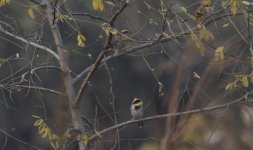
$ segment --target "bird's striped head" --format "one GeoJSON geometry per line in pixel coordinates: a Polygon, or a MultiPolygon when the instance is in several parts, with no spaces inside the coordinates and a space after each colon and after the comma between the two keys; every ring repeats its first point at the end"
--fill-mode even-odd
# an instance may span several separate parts
{"type": "Polygon", "coordinates": [[[143,101],[140,99],[135,97],[132,102],[132,105],[138,106],[142,106],[143,105],[143,101]]]}

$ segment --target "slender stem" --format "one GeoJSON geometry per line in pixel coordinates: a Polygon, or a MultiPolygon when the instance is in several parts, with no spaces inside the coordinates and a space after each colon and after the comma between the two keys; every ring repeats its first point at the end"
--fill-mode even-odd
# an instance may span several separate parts
{"type": "Polygon", "coordinates": [[[113,130],[126,126],[130,124],[133,124],[142,121],[148,121],[165,118],[170,117],[172,117],[186,115],[198,113],[212,111],[219,109],[226,108],[232,105],[237,104],[243,101],[243,100],[247,100],[247,96],[253,93],[253,90],[251,90],[251,91],[245,94],[239,98],[227,103],[219,105],[207,107],[205,108],[201,108],[188,111],[173,113],[168,114],[158,115],[147,117],[141,119],[135,120],[130,120],[105,129],[99,132],[99,134],[95,134],[90,137],[90,140],[93,140],[105,133],[110,131],[113,130]]]}
{"type": "Polygon", "coordinates": [[[49,48],[45,46],[41,45],[38,44],[27,40],[22,37],[15,35],[11,33],[4,29],[3,28],[0,24],[0,32],[4,32],[3,33],[12,37],[22,42],[33,46],[40,49],[45,51],[52,55],[53,56],[58,60],[59,60],[59,58],[58,54],[54,52],[54,51],[49,48]]]}
{"type": "MultiPolygon", "coordinates": [[[[91,78],[94,73],[100,65],[102,60],[103,60],[105,53],[110,47],[112,38],[112,34],[110,33],[108,38],[102,50],[98,56],[94,64],[89,71],[80,88],[76,97],[75,101],[75,105],[79,105],[81,98],[82,95],[85,89],[86,89],[91,78]]],[[[118,9],[110,19],[109,22],[109,23],[112,27],[114,22],[121,13],[126,7],[128,3],[128,1],[127,0],[122,4],[121,8],[118,9]]]]}
{"type": "Polygon", "coordinates": [[[31,148],[36,150],[40,150],[40,149],[28,143],[16,138],[16,137],[13,136],[4,131],[5,130],[0,129],[0,133],[1,132],[7,136],[8,137],[13,139],[18,142],[23,144],[31,148]]]}

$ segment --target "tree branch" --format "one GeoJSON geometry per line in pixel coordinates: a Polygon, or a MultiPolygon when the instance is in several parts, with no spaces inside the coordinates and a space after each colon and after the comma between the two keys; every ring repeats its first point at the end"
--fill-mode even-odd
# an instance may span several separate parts
{"type": "Polygon", "coordinates": [[[15,35],[2,28],[1,24],[0,26],[0,31],[6,34],[7,35],[8,35],[22,42],[33,46],[40,49],[45,51],[52,55],[53,56],[58,60],[59,60],[59,57],[57,53],[56,53],[52,50],[45,46],[37,44],[38,43],[31,42],[27,40],[22,37],[15,35]]]}
{"type": "MultiPolygon", "coordinates": [[[[187,31],[181,33],[176,36],[172,35],[171,36],[162,38],[159,42],[150,42],[138,45],[132,48],[125,50],[125,53],[115,53],[109,56],[108,56],[102,60],[100,66],[102,66],[104,62],[121,56],[127,54],[135,52],[148,47],[154,46],[161,43],[169,42],[169,41],[177,39],[189,34],[187,31]]],[[[92,64],[92,65],[88,67],[79,74],[73,79],[73,83],[75,84],[86,74],[94,67],[94,64],[92,64]]],[[[218,18],[210,18],[213,16],[213,14],[207,17],[212,19],[205,21],[207,22],[204,23],[206,26],[210,24],[227,16],[232,16],[232,13],[228,14],[227,14],[216,17],[218,18]]],[[[239,13],[235,15],[241,15],[244,13],[239,13]]],[[[253,11],[253,10],[250,10],[250,12],[253,11]]]]}
{"type": "Polygon", "coordinates": [[[63,96],[68,96],[66,94],[55,90],[42,87],[37,86],[25,85],[13,85],[11,86],[24,88],[31,89],[40,90],[51,93],[63,96]]]}
{"type": "MultiPolygon", "coordinates": [[[[101,62],[101,66],[102,66],[104,62],[121,56],[127,54],[135,52],[145,48],[150,47],[156,45],[160,43],[162,43],[177,39],[181,37],[185,37],[184,36],[189,34],[188,32],[186,33],[179,34],[176,36],[170,35],[172,36],[162,38],[159,42],[151,42],[138,45],[128,49],[123,52],[125,53],[115,53],[111,55],[104,58],[101,62]]],[[[87,73],[94,67],[94,64],[88,67],[73,79],[73,82],[76,83],[78,81],[87,73]]]]}
{"type": "Polygon", "coordinates": [[[251,92],[248,92],[241,97],[230,102],[223,104],[215,106],[212,106],[204,108],[196,109],[188,111],[181,112],[168,114],[158,115],[147,117],[137,120],[130,120],[116,125],[108,128],[104,129],[97,134],[92,135],[89,139],[92,140],[96,139],[98,137],[102,134],[103,134],[112,130],[114,130],[121,127],[136,123],[140,121],[147,121],[159,119],[170,117],[180,116],[185,115],[193,114],[202,112],[213,111],[219,109],[225,108],[243,101],[243,100],[247,100],[247,96],[253,93],[253,90],[249,91],[251,92]]]}
{"type": "MultiPolygon", "coordinates": [[[[71,116],[72,122],[74,128],[80,130],[81,134],[85,132],[85,129],[83,125],[83,122],[80,110],[80,107],[77,107],[74,105],[75,91],[74,87],[72,83],[72,79],[70,74],[69,63],[69,51],[65,50],[64,47],[62,40],[61,34],[57,22],[54,22],[54,15],[53,13],[54,11],[50,3],[47,0],[47,5],[46,14],[50,25],[54,40],[56,47],[57,45],[57,49],[59,56],[59,61],[60,67],[62,71],[62,75],[64,83],[66,93],[71,116]]],[[[84,150],[86,147],[83,142],[80,141],[79,144],[79,150],[84,150]]]]}
{"type": "Polygon", "coordinates": [[[72,16],[85,16],[89,17],[93,19],[96,19],[107,23],[110,21],[103,19],[105,18],[103,18],[99,16],[95,16],[88,13],[71,13],[72,16]]]}
{"type": "MultiPolygon", "coordinates": [[[[81,97],[85,89],[87,88],[88,84],[89,81],[94,73],[101,63],[102,59],[103,60],[105,52],[110,48],[110,44],[112,39],[112,35],[110,32],[110,34],[105,44],[105,45],[97,58],[95,62],[89,71],[81,86],[75,99],[75,105],[77,106],[80,102],[81,97]]],[[[109,22],[109,23],[112,27],[114,22],[127,5],[128,4],[128,0],[125,0],[120,9],[118,9],[110,19],[109,22]]]]}
{"type": "Polygon", "coordinates": [[[7,136],[13,139],[18,142],[23,144],[31,148],[36,150],[40,150],[40,149],[26,142],[22,141],[11,135],[4,131],[5,130],[0,129],[0,133],[1,132],[7,136]]]}

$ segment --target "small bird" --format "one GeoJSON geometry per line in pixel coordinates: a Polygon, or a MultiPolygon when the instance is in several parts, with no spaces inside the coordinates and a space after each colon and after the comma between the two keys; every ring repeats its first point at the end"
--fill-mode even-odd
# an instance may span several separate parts
{"type": "MultiPolygon", "coordinates": [[[[138,98],[134,98],[131,105],[130,109],[132,117],[132,119],[137,120],[135,119],[139,119],[143,117],[143,102],[142,100],[138,98]]],[[[138,127],[141,128],[145,125],[144,124],[141,120],[141,122],[138,122],[138,127]]]]}

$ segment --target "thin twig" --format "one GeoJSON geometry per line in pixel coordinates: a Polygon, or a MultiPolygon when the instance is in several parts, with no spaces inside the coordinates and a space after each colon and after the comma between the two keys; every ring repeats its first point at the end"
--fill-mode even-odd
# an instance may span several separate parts
{"type": "Polygon", "coordinates": [[[23,74],[17,77],[12,79],[12,81],[19,79],[21,80],[17,82],[15,82],[9,85],[15,85],[23,83],[25,81],[26,81],[25,77],[30,74],[32,74],[38,70],[47,69],[51,69],[56,70],[60,72],[61,72],[61,69],[58,67],[51,65],[53,66],[42,66],[36,67],[29,69],[30,70],[23,73],[23,74]]]}
{"type": "MultiPolygon", "coordinates": [[[[146,43],[135,46],[124,51],[126,53],[115,53],[111,55],[104,58],[101,62],[101,66],[103,65],[105,61],[108,61],[121,56],[127,54],[135,52],[143,49],[149,47],[162,43],[167,42],[172,40],[177,39],[181,37],[185,37],[184,36],[189,34],[190,33],[186,33],[184,34],[179,34],[176,36],[171,35],[173,36],[171,36],[162,38],[159,42],[160,43],[156,43],[150,42],[146,43]]],[[[76,83],[78,81],[87,73],[94,67],[94,64],[88,67],[73,79],[73,82],[76,83]]]]}
{"type": "Polygon", "coordinates": [[[18,139],[15,137],[11,135],[4,131],[5,130],[0,129],[0,133],[1,132],[7,136],[15,140],[16,141],[25,145],[36,150],[40,150],[40,149],[28,143],[18,139]]]}
{"type": "MultiPolygon", "coordinates": [[[[131,53],[144,49],[148,47],[155,46],[155,45],[171,41],[185,36],[190,34],[187,32],[182,32],[176,35],[172,35],[168,37],[164,37],[158,42],[150,42],[144,43],[128,49],[124,51],[127,53],[115,53],[109,56],[108,56],[101,61],[101,66],[103,65],[104,61],[107,61],[121,56],[127,54],[131,53]]],[[[75,83],[77,82],[86,74],[94,67],[94,63],[93,65],[89,66],[73,79],[73,83],[75,83]]],[[[208,20],[204,23],[205,25],[206,26],[210,24],[227,16],[232,16],[232,14],[224,15],[219,16],[216,18],[208,20]]],[[[244,13],[239,13],[235,15],[241,15],[244,13]]],[[[248,11],[251,12],[253,11],[253,10],[248,11]]]]}
{"type": "Polygon", "coordinates": [[[72,16],[85,16],[89,17],[93,19],[96,19],[107,23],[110,21],[103,19],[105,18],[103,18],[99,16],[92,15],[88,13],[71,13],[72,16]]]}
{"type": "MultiPolygon", "coordinates": [[[[80,102],[81,97],[85,89],[86,89],[91,78],[94,73],[100,65],[102,60],[103,60],[105,53],[110,47],[112,38],[112,34],[110,33],[108,38],[105,44],[105,45],[100,53],[97,58],[91,69],[88,73],[81,86],[75,99],[75,103],[73,103],[77,106],[80,102]]],[[[116,11],[114,15],[110,18],[109,23],[112,27],[114,22],[121,13],[126,7],[128,3],[128,1],[127,0],[122,4],[121,8],[116,11]]]]}
{"type": "Polygon", "coordinates": [[[66,94],[55,90],[42,87],[37,86],[25,85],[13,85],[11,86],[24,88],[31,89],[39,90],[43,91],[55,94],[57,95],[66,96],[66,94]]]}
{"type": "Polygon", "coordinates": [[[158,115],[147,117],[141,119],[135,120],[130,120],[105,129],[99,132],[99,134],[95,134],[90,137],[90,140],[93,140],[105,133],[110,131],[113,130],[117,129],[121,127],[127,126],[127,125],[136,123],[140,121],[147,121],[159,119],[170,117],[180,116],[185,115],[193,114],[203,112],[213,111],[218,109],[227,108],[232,105],[236,104],[243,101],[243,100],[247,100],[247,96],[253,93],[253,90],[249,91],[251,92],[248,92],[239,98],[236,99],[230,102],[224,104],[213,106],[202,108],[192,110],[188,111],[173,113],[168,114],[158,115]]]}
{"type": "Polygon", "coordinates": [[[0,24],[0,32],[6,33],[5,34],[10,36],[16,39],[29,45],[31,45],[35,47],[45,51],[52,55],[53,56],[58,60],[59,60],[59,57],[57,53],[56,53],[51,49],[45,46],[41,45],[38,44],[27,40],[24,38],[13,34],[4,29],[3,28],[0,24]]]}

